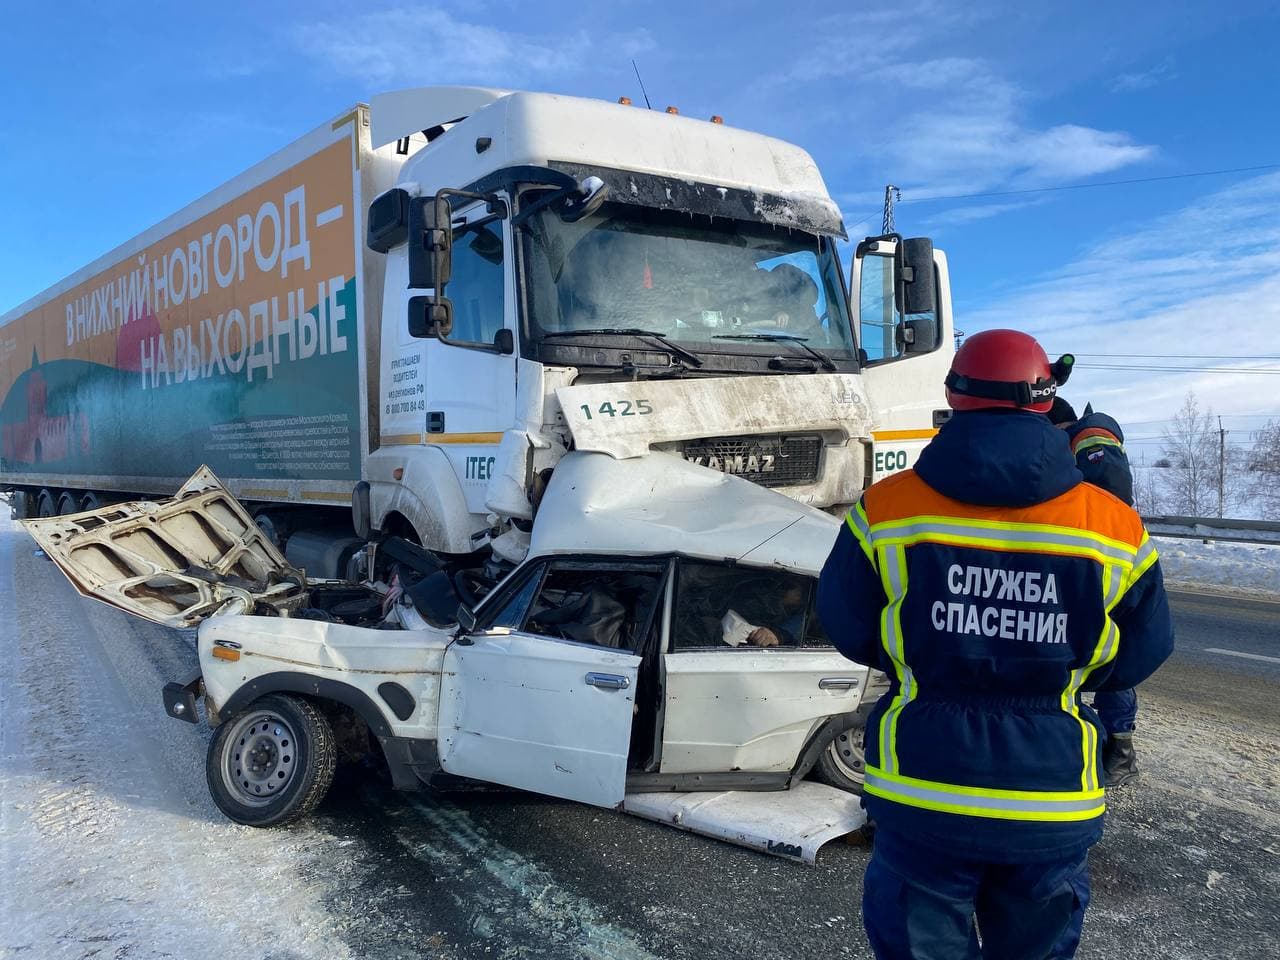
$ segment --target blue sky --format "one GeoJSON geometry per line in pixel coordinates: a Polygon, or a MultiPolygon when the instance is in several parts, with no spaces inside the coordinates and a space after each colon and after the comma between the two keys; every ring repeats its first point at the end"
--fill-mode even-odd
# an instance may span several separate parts
{"type": "MultiPolygon", "coordinates": [[[[899,230],[932,236],[950,257],[958,327],[969,332],[1001,324],[1030,329],[1054,352],[1280,357],[1280,170],[956,201],[935,198],[1280,163],[1279,15],[1263,3],[950,3],[916,0],[881,6],[808,2],[699,4],[622,0],[606,5],[472,0],[464,4],[218,4],[214,13],[162,4],[64,4],[10,8],[0,46],[0,88],[9,92],[10,125],[0,148],[4,230],[0,232],[0,313],[8,309],[338,112],[379,90],[437,83],[475,83],[641,101],[629,59],[637,58],[653,103],[796,141],[816,157],[854,235],[877,229],[884,183],[900,185],[899,230]]],[[[1280,415],[1280,376],[1081,369],[1066,394],[1095,401],[1129,424],[1138,454],[1192,387],[1241,439],[1267,415],[1280,415]]],[[[1280,361],[1093,359],[1097,362],[1280,368],[1280,361]]]]}

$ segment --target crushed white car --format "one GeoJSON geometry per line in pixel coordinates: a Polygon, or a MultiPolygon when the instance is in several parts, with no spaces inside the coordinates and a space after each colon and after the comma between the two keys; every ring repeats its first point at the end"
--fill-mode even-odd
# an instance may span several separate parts
{"type": "Polygon", "coordinates": [[[214,801],[232,821],[266,827],[308,815],[328,790],[340,754],[380,753],[398,789],[498,784],[628,812],[810,863],[823,842],[861,827],[859,741],[868,671],[844,659],[826,640],[814,611],[816,577],[838,530],[839,520],[757,485],[661,453],[625,460],[579,450],[562,459],[542,500],[526,558],[473,607],[463,604],[449,623],[440,623],[438,563],[409,542],[372,533],[365,554],[366,582],[313,580],[292,567],[206,467],[169,500],[116,505],[80,514],[25,522],[33,537],[82,593],[168,627],[198,627],[199,675],[165,686],[165,708],[171,716],[198,723],[198,697],[213,730],[206,770],[214,801]],[[800,782],[814,770],[826,783],[800,782]]]}

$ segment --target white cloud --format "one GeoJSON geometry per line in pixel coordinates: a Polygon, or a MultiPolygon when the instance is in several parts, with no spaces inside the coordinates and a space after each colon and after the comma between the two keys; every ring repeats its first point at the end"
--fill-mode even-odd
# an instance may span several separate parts
{"type": "Polygon", "coordinates": [[[1119,74],[1112,82],[1110,86],[1111,91],[1117,93],[1135,92],[1151,88],[1169,80],[1175,79],[1177,75],[1174,70],[1172,59],[1167,57],[1155,66],[1145,71],[1119,74]]]}
{"type": "MultiPolygon", "coordinates": [[[[1147,222],[1096,244],[1067,266],[1025,284],[957,317],[958,326],[970,333],[995,327],[1014,327],[1035,333],[1048,350],[1092,354],[1163,354],[1173,358],[1081,357],[1081,363],[1167,367],[1280,368],[1280,361],[1262,359],[1230,361],[1175,359],[1194,356],[1264,357],[1280,354],[1280,179],[1280,174],[1272,174],[1214,193],[1174,213],[1147,222]]],[[[1126,422],[1168,418],[1191,388],[1218,414],[1280,414],[1280,377],[1262,374],[1093,369],[1082,365],[1064,392],[1080,408],[1087,399],[1126,422]]]]}
{"type": "Polygon", "coordinates": [[[1022,188],[1056,184],[1105,173],[1154,157],[1156,148],[1135,143],[1128,134],[1073,124],[1038,125],[1029,119],[1030,94],[996,72],[983,60],[950,58],[900,67],[907,89],[920,92],[904,98],[908,103],[925,103],[888,128],[878,145],[882,167],[891,171],[896,183],[912,198],[972,193],[999,187],[1022,188]]]}
{"type": "Polygon", "coordinates": [[[626,59],[651,49],[654,43],[645,29],[594,37],[584,30],[541,36],[528,32],[514,32],[464,20],[441,8],[409,6],[299,26],[293,36],[301,51],[335,73],[361,79],[373,87],[409,83],[480,83],[490,85],[512,85],[569,74],[582,68],[594,50],[609,49],[614,57],[626,59]]]}

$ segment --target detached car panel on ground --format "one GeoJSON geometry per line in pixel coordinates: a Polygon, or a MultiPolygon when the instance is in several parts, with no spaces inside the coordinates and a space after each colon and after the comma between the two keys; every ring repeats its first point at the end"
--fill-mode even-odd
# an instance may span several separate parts
{"type": "MultiPolygon", "coordinates": [[[[203,696],[214,735],[208,767],[211,790],[222,811],[242,822],[267,825],[299,818],[318,803],[332,773],[335,731],[350,746],[352,727],[380,746],[397,786],[450,786],[478,780],[635,813],[794,858],[810,860],[822,838],[860,826],[856,801],[842,791],[807,783],[802,794],[750,796],[737,791],[780,791],[795,786],[833,739],[855,725],[868,673],[834,653],[814,615],[815,579],[840,521],[759,486],[662,454],[623,462],[599,453],[568,455],[547,489],[529,556],[493,589],[461,625],[433,626],[414,605],[401,566],[385,581],[359,584],[312,580],[290,567],[206,468],[169,501],[120,506],[28,524],[42,546],[84,593],[168,626],[197,626],[201,676],[185,689],[203,696]],[[662,487],[644,482],[649,470],[663,477],[662,487]]],[[[391,547],[386,539],[369,543],[370,554],[391,547]]]]}

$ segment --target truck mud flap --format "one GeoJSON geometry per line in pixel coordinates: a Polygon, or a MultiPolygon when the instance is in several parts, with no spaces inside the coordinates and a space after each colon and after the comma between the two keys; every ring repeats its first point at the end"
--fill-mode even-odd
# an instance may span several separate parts
{"type": "Polygon", "coordinates": [[[770,792],[737,791],[678,793],[632,793],[625,797],[622,809],[626,813],[785,858],[814,865],[818,851],[825,843],[859,829],[867,821],[858,796],[823,784],[801,781],[789,790],[770,792]]]}

